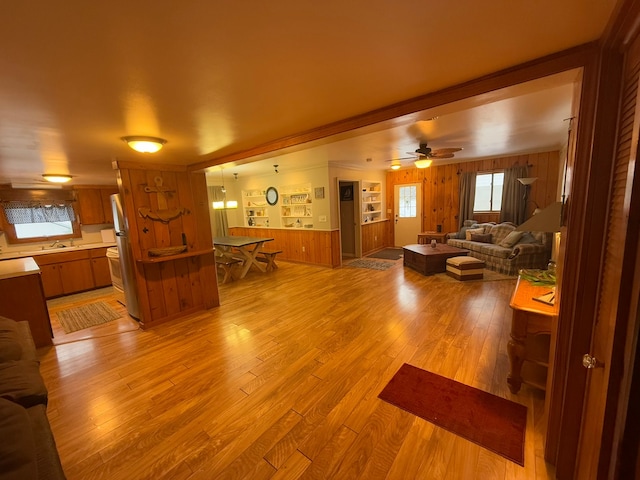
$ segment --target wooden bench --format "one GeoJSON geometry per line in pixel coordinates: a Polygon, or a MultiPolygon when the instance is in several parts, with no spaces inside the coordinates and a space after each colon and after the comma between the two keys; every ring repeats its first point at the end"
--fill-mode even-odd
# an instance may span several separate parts
{"type": "Polygon", "coordinates": [[[241,259],[232,257],[222,256],[216,256],[215,259],[217,267],[222,269],[224,273],[223,284],[230,280],[233,280],[232,269],[233,266],[244,262],[241,259]]]}
{"type": "Polygon", "coordinates": [[[280,253],[282,253],[282,250],[261,250],[258,254],[257,260],[266,263],[266,271],[276,270],[278,267],[275,261],[276,256],[280,253]]]}

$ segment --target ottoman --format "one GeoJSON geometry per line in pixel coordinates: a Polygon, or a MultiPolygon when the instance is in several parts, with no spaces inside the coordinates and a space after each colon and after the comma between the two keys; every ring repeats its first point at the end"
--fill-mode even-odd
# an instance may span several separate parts
{"type": "Polygon", "coordinates": [[[447,259],[446,266],[446,271],[448,275],[461,281],[468,280],[483,279],[483,271],[485,264],[482,260],[469,256],[458,256],[447,259]]]}

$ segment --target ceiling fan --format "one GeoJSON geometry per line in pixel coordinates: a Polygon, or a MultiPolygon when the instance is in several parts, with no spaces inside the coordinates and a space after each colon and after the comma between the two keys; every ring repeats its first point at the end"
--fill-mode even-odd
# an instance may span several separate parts
{"type": "Polygon", "coordinates": [[[406,153],[412,157],[408,157],[390,160],[392,164],[391,169],[399,169],[401,166],[401,162],[407,160],[413,160],[417,168],[425,168],[429,167],[434,159],[453,158],[455,153],[463,149],[458,147],[451,148],[433,149],[428,146],[426,142],[419,144],[419,148],[414,151],[416,152],[408,152],[406,153]]]}

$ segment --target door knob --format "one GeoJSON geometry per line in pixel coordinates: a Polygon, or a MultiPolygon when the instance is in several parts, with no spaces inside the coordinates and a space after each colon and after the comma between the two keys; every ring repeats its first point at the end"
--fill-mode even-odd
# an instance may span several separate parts
{"type": "Polygon", "coordinates": [[[589,354],[585,354],[582,359],[582,363],[585,368],[588,369],[592,369],[602,367],[604,367],[604,364],[596,359],[596,358],[589,354]]]}

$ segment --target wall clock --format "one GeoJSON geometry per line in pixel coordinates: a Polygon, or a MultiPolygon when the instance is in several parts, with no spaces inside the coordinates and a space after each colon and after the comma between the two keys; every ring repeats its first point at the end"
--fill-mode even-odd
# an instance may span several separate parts
{"type": "Polygon", "coordinates": [[[266,200],[269,205],[276,205],[278,200],[278,192],[276,188],[274,187],[268,187],[266,191],[266,200]]]}

